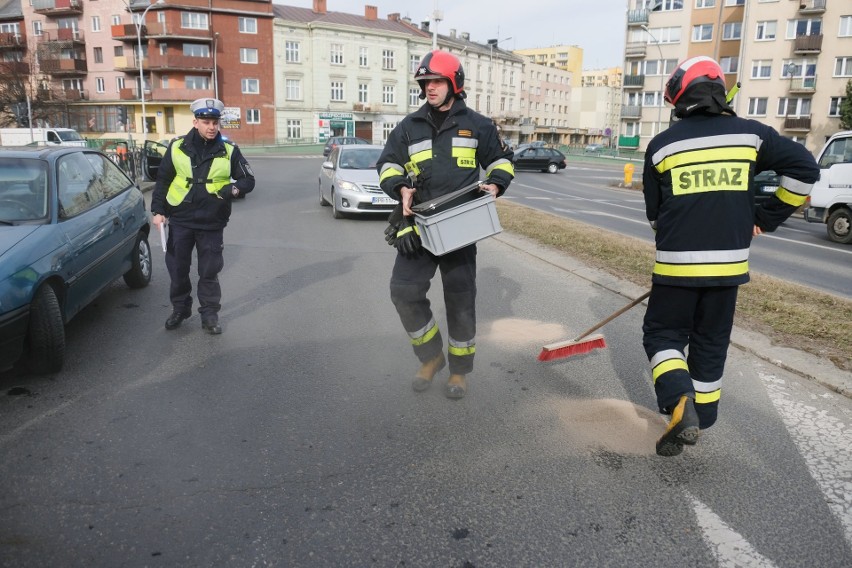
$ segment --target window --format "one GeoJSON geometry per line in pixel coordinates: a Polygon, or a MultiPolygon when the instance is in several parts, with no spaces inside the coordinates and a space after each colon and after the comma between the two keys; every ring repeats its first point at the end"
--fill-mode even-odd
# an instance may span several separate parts
{"type": "Polygon", "coordinates": [[[803,58],[801,59],[786,59],[782,61],[781,72],[781,78],[785,79],[805,77],[815,77],[816,71],[816,59],[803,58]]]}
{"type": "Polygon", "coordinates": [[[752,62],[752,66],[751,79],[769,79],[771,76],[771,68],[772,60],[755,60],[752,62]]]}
{"type": "Polygon", "coordinates": [[[382,125],[382,144],[386,143],[389,136],[392,131],[396,126],[396,123],[384,122],[382,125]]]}
{"type": "Polygon", "coordinates": [[[724,5],[727,6],[742,6],[745,4],[745,0],[725,0],[724,5]]]}
{"type": "Polygon", "coordinates": [[[257,34],[257,19],[250,17],[238,17],[238,29],[239,33],[252,34],[257,34]]]}
{"type": "Polygon", "coordinates": [[[840,24],[838,36],[841,37],[852,37],[852,16],[840,16],[840,24]]]}
{"type": "Polygon", "coordinates": [[[286,125],[287,131],[287,139],[302,139],[302,123],[300,119],[287,119],[286,125]]]}
{"type": "Polygon", "coordinates": [[[181,27],[187,29],[193,29],[208,30],[208,16],[206,13],[190,12],[181,12],[181,27]]]}
{"type": "Polygon", "coordinates": [[[285,62],[290,63],[300,63],[300,43],[293,41],[285,41],[285,62]]]}
{"type": "Polygon", "coordinates": [[[703,8],[708,8],[715,7],[716,2],[714,1],[716,0],[696,0],[696,8],[700,9],[703,8]]]}
{"type": "Polygon", "coordinates": [[[109,199],[122,192],[128,188],[130,184],[127,177],[122,172],[109,158],[98,154],[87,154],[85,156],[95,173],[96,179],[90,182],[90,186],[96,186],[95,191],[102,194],[105,198],[109,199]]]}
{"type": "Polygon", "coordinates": [[[830,106],[828,114],[829,117],[840,117],[841,113],[841,108],[845,97],[831,97],[830,102],[830,106]]]}
{"type": "Polygon", "coordinates": [[[210,46],[206,44],[200,44],[184,43],[182,47],[183,55],[189,57],[210,57],[210,46]]]}
{"type": "Polygon", "coordinates": [[[120,77],[116,77],[116,92],[120,92],[121,90],[125,88],[125,78],[122,76],[118,76],[120,77]]]}
{"type": "Polygon", "coordinates": [[[410,87],[408,95],[408,105],[412,107],[419,106],[420,102],[419,96],[420,92],[419,87],[410,87]]]}
{"type": "Polygon", "coordinates": [[[421,57],[417,55],[411,54],[409,61],[409,72],[412,74],[416,72],[419,66],[420,60],[421,62],[421,57]]]}
{"type": "Polygon", "coordinates": [[[368,67],[369,57],[368,59],[369,49],[363,46],[359,48],[359,67],[368,67]]]}
{"type": "Polygon", "coordinates": [[[298,79],[285,79],[286,91],[286,100],[302,100],[301,89],[301,81],[298,79]]]}
{"type": "Polygon", "coordinates": [[[240,62],[246,64],[258,64],[258,50],[255,48],[240,48],[240,62]]]}
{"type": "Polygon", "coordinates": [[[165,56],[168,54],[168,44],[163,42],[162,41],[159,45],[159,51],[160,55],[165,56]]]}
{"type": "Polygon", "coordinates": [[[713,24],[701,24],[693,26],[692,31],[692,42],[701,42],[712,41],[713,29],[713,24]]]}
{"type": "Polygon", "coordinates": [[[170,88],[169,87],[169,76],[167,75],[162,75],[160,78],[161,88],[166,89],[170,88]]]}
{"type": "Polygon", "coordinates": [[[836,57],[833,77],[852,77],[852,57],[836,57]]]}
{"type": "Polygon", "coordinates": [[[757,24],[757,28],[755,38],[756,41],[767,41],[776,39],[777,27],[777,21],[759,21],[757,24]]]}
{"type": "Polygon", "coordinates": [[[344,83],[341,81],[332,81],[330,85],[330,101],[340,102],[344,101],[344,83]]]}
{"type": "Polygon", "coordinates": [[[119,15],[112,15],[111,18],[111,25],[119,25],[121,24],[121,20],[119,15]]]}
{"type": "Polygon", "coordinates": [[[815,18],[817,19],[810,19],[788,20],[787,24],[786,39],[794,39],[797,37],[811,35],[817,35],[821,34],[821,19],[815,18]]]}
{"type": "Polygon", "coordinates": [[[765,116],[767,111],[768,99],[764,97],[759,97],[757,98],[750,98],[748,108],[748,116],[765,116]]]}
{"type": "Polygon", "coordinates": [[[241,79],[241,92],[244,94],[259,94],[259,79],[247,78],[241,79]]]}
{"type": "Polygon", "coordinates": [[[186,88],[195,90],[196,89],[205,89],[205,90],[210,88],[210,76],[189,76],[189,75],[184,78],[186,88]]]}
{"type": "Polygon", "coordinates": [[[96,77],[96,92],[99,93],[104,93],[105,91],[105,83],[104,78],[100,77],[96,77]]]}
{"type": "Polygon", "coordinates": [[[649,9],[653,11],[670,11],[683,9],[683,0],[643,0],[643,5],[645,9],[649,9]]]}
{"type": "Polygon", "coordinates": [[[93,50],[93,54],[95,63],[103,63],[103,48],[101,47],[95,47],[93,50]]]}
{"type": "Polygon", "coordinates": [[[779,116],[809,117],[811,113],[811,98],[785,98],[783,97],[779,99],[777,114],[779,116]]]}
{"type": "Polygon", "coordinates": [[[57,168],[58,178],[60,218],[65,219],[79,214],[99,204],[103,197],[99,185],[89,183],[98,179],[96,173],[83,153],[73,153],[59,159],[57,168]]]}
{"type": "Polygon", "coordinates": [[[391,105],[395,104],[395,85],[383,85],[382,92],[382,103],[387,105],[391,105]]]}
{"type": "Polygon", "coordinates": [[[260,124],[260,109],[246,109],[246,124],[260,124]]]}
{"type": "Polygon", "coordinates": [[[33,30],[33,35],[36,36],[41,36],[43,35],[43,31],[42,22],[38,20],[33,20],[32,24],[33,30]]]}
{"type": "Polygon", "coordinates": [[[101,27],[100,16],[92,16],[91,21],[91,31],[94,32],[99,32],[101,31],[101,27]]]}
{"type": "Polygon", "coordinates": [[[342,44],[332,43],[330,46],[330,63],[337,65],[344,65],[344,47],[342,44]]]}
{"type": "Polygon", "coordinates": [[[395,70],[395,59],[393,50],[382,50],[382,68],[386,70],[395,70]]]}
{"type": "Polygon", "coordinates": [[[723,31],[722,40],[737,40],[741,39],[742,23],[740,22],[734,22],[730,23],[723,24],[723,31]]]}
{"type": "Polygon", "coordinates": [[[738,72],[738,57],[734,56],[728,57],[721,57],[719,62],[722,69],[726,74],[734,74],[738,72]]]}
{"type": "Polygon", "coordinates": [[[358,102],[364,104],[369,103],[369,85],[365,83],[358,83],[358,102]]]}

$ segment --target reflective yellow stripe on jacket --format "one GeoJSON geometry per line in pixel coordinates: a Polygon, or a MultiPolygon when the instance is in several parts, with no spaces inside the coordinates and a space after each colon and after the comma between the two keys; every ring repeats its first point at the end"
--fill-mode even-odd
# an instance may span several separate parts
{"type": "MultiPolygon", "coordinates": [[[[167,202],[173,206],[179,205],[184,199],[191,188],[193,176],[192,166],[190,158],[182,149],[185,139],[172,144],[171,157],[176,173],[175,177],[169,187],[166,197],[167,202]]],[[[208,193],[217,194],[222,188],[230,183],[230,164],[233,148],[231,144],[225,143],[226,155],[215,157],[211,164],[205,186],[208,193]]]]}

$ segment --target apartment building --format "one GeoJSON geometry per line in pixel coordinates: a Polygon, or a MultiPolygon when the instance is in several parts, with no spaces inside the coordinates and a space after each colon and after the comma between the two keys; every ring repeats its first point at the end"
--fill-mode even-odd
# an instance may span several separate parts
{"type": "Polygon", "coordinates": [[[581,87],[583,56],[583,50],[576,46],[558,45],[548,47],[516,49],[515,53],[524,57],[532,63],[536,64],[560,69],[571,72],[572,80],[571,87],[581,87]]]}
{"type": "Polygon", "coordinates": [[[698,55],[707,55],[720,62],[729,89],[739,82],[742,88],[731,104],[739,115],[760,120],[774,127],[783,135],[803,143],[812,151],[818,150],[827,137],[839,129],[839,110],[847,81],[852,77],[852,3],[848,0],[631,0],[628,8],[625,54],[625,67],[619,147],[643,150],[654,135],[668,126],[671,114],[663,99],[664,83],[679,61],[698,55]]]}
{"type": "Polygon", "coordinates": [[[623,71],[622,67],[612,67],[610,68],[583,70],[581,78],[581,87],[621,87],[622,83],[623,71]]]}
{"type": "Polygon", "coordinates": [[[522,91],[521,108],[524,118],[521,126],[522,142],[538,140],[555,145],[571,143],[571,134],[577,129],[572,129],[569,120],[569,113],[572,92],[573,72],[557,67],[537,64],[527,61],[524,67],[524,83],[522,91]]]}
{"type": "Polygon", "coordinates": [[[161,140],[185,133],[191,126],[190,102],[200,97],[220,97],[228,108],[228,119],[222,122],[228,136],[241,144],[271,143],[274,139],[272,60],[272,9],[270,0],[161,0],[154,3],[136,0],[18,0],[23,18],[15,29],[9,21],[7,35],[0,36],[0,51],[5,59],[18,57],[38,87],[32,95],[54,108],[53,124],[75,128],[88,138],[123,138],[161,140]],[[15,41],[25,49],[11,48],[15,41]]]}

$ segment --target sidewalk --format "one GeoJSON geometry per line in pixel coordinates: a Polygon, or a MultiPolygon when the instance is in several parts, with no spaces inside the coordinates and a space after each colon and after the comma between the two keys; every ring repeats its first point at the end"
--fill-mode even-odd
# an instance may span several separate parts
{"type": "MultiPolygon", "coordinates": [[[[852,373],[840,370],[830,362],[805,352],[775,345],[764,335],[734,326],[731,344],[739,349],[773,365],[794,373],[806,378],[847,397],[852,398],[852,373]]],[[[563,253],[550,249],[524,237],[510,233],[502,232],[493,238],[519,251],[540,259],[554,266],[631,300],[641,295],[646,290],[630,282],[621,280],[611,275],[584,265],[577,260],[563,253]]]]}

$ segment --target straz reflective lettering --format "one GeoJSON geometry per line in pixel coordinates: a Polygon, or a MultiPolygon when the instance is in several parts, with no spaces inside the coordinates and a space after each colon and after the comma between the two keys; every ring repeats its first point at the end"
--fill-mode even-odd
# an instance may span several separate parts
{"type": "Polygon", "coordinates": [[[458,167],[463,168],[473,168],[477,167],[476,158],[468,158],[460,157],[456,159],[458,167]]]}
{"type": "Polygon", "coordinates": [[[716,164],[700,164],[673,168],[671,172],[673,194],[680,195],[713,191],[748,191],[748,165],[740,163],[735,164],[727,163],[718,163],[716,164]]]}

